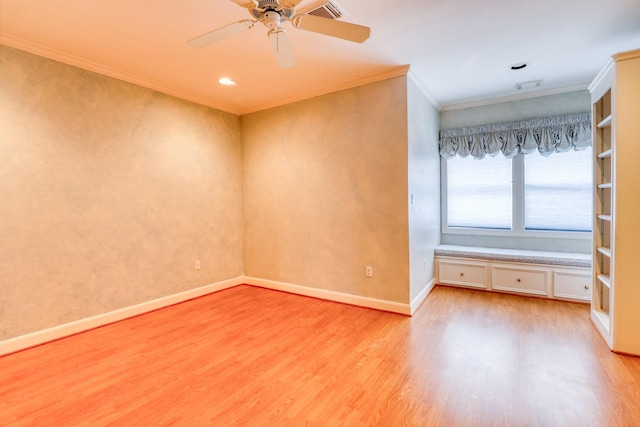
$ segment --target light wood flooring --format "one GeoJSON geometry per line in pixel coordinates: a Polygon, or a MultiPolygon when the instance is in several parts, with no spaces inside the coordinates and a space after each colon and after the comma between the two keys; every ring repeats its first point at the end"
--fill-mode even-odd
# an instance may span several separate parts
{"type": "Polygon", "coordinates": [[[247,286],[240,286],[0,358],[0,426],[28,425],[47,426],[307,426],[640,426],[640,359],[611,353],[588,320],[587,305],[437,286],[413,318],[247,286]]]}

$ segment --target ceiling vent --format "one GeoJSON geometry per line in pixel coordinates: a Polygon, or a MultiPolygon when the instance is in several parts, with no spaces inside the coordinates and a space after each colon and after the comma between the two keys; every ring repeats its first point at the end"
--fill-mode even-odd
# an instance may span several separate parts
{"type": "Polygon", "coordinates": [[[307,12],[307,14],[329,19],[337,19],[341,18],[344,14],[343,10],[332,0],[330,0],[324,5],[316,9],[307,12]]]}
{"type": "Polygon", "coordinates": [[[541,86],[543,81],[544,80],[540,79],[539,80],[535,80],[526,82],[516,83],[515,85],[515,89],[518,90],[525,90],[537,88],[541,86]]]}

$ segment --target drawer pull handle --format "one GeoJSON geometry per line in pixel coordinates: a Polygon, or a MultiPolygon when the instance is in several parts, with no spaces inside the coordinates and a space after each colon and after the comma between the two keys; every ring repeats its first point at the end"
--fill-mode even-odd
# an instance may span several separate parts
{"type": "Polygon", "coordinates": [[[517,278],[517,281],[518,283],[522,281],[521,280],[520,278],[517,278]]]}
{"type": "Polygon", "coordinates": [[[584,289],[588,290],[590,287],[589,285],[584,285],[584,289]]]}
{"type": "Polygon", "coordinates": [[[461,278],[463,275],[464,277],[464,273],[460,273],[461,278]]]}

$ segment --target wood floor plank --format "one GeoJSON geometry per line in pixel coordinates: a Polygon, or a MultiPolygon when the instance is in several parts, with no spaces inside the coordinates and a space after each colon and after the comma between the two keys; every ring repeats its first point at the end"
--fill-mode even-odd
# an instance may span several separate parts
{"type": "Polygon", "coordinates": [[[413,318],[248,286],[240,286],[0,358],[0,426],[127,426],[131,425],[358,426],[640,426],[640,358],[611,354],[589,321],[587,305],[437,286],[413,318]]]}

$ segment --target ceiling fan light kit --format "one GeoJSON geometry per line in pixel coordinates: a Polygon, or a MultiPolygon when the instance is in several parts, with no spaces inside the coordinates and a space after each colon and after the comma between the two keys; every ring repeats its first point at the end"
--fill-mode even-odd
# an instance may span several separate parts
{"type": "Polygon", "coordinates": [[[257,23],[261,22],[265,27],[269,28],[268,35],[278,67],[284,69],[295,66],[295,61],[287,33],[281,25],[285,22],[290,22],[294,28],[334,37],[354,42],[361,43],[368,39],[370,35],[370,28],[363,26],[325,17],[326,13],[324,9],[319,15],[313,13],[329,5],[336,13],[329,15],[338,17],[342,16],[336,5],[327,0],[313,2],[296,13],[296,8],[302,0],[230,0],[234,3],[246,9],[255,19],[241,20],[203,34],[188,41],[189,46],[201,48],[251,28],[257,23]]]}
{"type": "Polygon", "coordinates": [[[264,13],[264,16],[263,25],[268,28],[273,29],[278,28],[280,25],[281,20],[280,15],[280,14],[274,11],[268,11],[264,13]]]}

